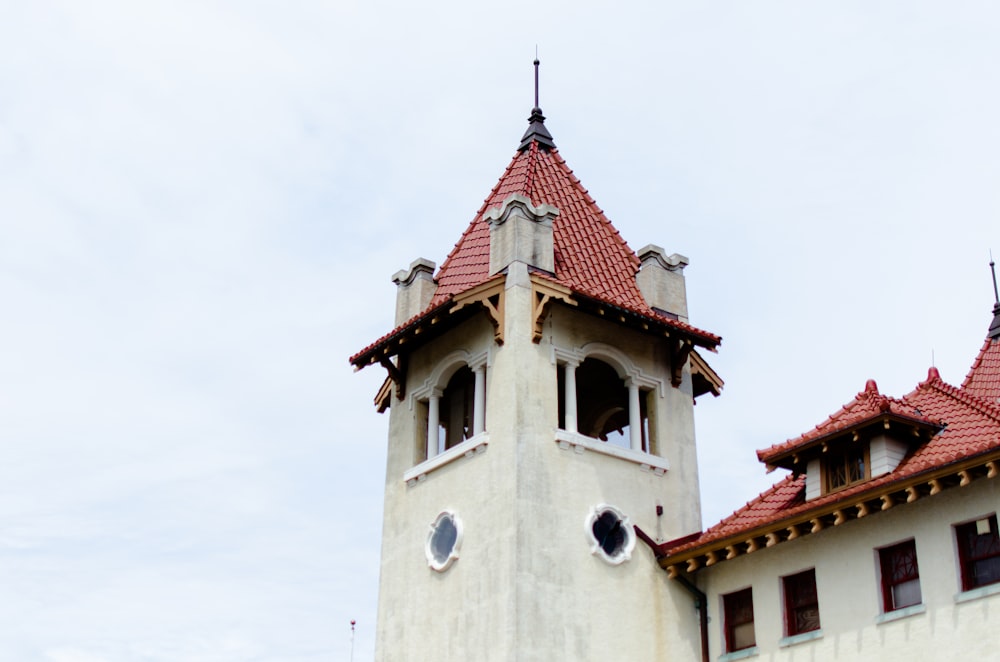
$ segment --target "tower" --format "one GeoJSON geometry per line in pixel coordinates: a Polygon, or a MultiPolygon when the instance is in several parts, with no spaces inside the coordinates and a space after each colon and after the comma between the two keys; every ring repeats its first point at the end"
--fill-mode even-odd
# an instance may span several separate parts
{"type": "Polygon", "coordinates": [[[375,399],[380,411],[390,410],[376,659],[488,661],[690,659],[699,653],[698,616],[683,588],[668,580],[650,554],[633,553],[639,527],[660,543],[701,530],[692,405],[696,397],[722,386],[696,349],[714,350],[721,339],[689,324],[683,272],[688,259],[651,245],[634,254],[561,158],[537,102],[514,158],[438,271],[430,260],[419,259],[392,278],[398,287],[395,329],[351,358],[356,369],[379,363],[390,375],[375,399]]]}

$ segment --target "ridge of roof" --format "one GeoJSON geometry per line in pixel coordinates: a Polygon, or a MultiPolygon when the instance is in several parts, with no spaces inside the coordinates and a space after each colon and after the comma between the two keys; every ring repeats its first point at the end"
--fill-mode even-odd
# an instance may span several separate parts
{"type": "Polygon", "coordinates": [[[851,400],[812,429],[799,436],[757,451],[759,461],[768,462],[819,440],[849,429],[885,415],[890,415],[934,426],[939,423],[928,418],[902,400],[881,394],[874,380],[869,379],[864,389],[851,400]]]}
{"type": "Polygon", "coordinates": [[[942,380],[935,370],[935,375],[918,384],[916,388],[909,394],[903,396],[903,400],[908,401],[914,398],[921,389],[933,389],[956,400],[966,406],[974,409],[979,413],[993,419],[1000,425],[1000,405],[980,396],[964,387],[956,387],[942,380]]]}

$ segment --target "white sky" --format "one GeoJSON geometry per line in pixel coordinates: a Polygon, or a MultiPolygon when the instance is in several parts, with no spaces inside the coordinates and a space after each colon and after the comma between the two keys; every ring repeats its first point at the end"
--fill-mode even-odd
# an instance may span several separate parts
{"type": "Polygon", "coordinates": [[[347,357],[391,328],[394,296],[390,275],[420,255],[441,262],[515,152],[531,105],[534,45],[542,58],[542,106],[560,151],[634,249],[652,242],[686,255],[691,322],[724,336],[721,353],[708,358],[727,382],[723,398],[701,400],[697,408],[705,525],[717,520],[770,484],[753,451],[796,435],[822,420],[875,377],[884,393],[900,396],[925,377],[933,352],[944,379],[959,384],[986,334],[993,297],[987,264],[990,247],[1000,253],[999,5],[993,2],[775,2],[561,3],[245,2],[0,2],[0,614],[0,659],[61,662],[142,661],[348,660],[351,618],[358,620],[354,660],[372,659],[387,418],[369,406],[381,371],[351,372],[347,357]]]}

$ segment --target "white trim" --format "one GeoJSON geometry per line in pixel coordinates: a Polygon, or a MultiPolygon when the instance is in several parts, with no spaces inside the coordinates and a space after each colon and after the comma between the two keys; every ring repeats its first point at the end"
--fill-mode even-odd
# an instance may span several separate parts
{"type": "Polygon", "coordinates": [[[485,432],[470,438],[419,464],[404,472],[403,479],[408,486],[412,486],[426,479],[428,474],[443,466],[463,457],[471,457],[485,452],[489,441],[489,434],[485,432]]]}
{"type": "Polygon", "coordinates": [[[469,367],[473,372],[477,366],[484,365],[490,368],[492,363],[490,350],[484,350],[474,353],[464,350],[457,350],[450,353],[438,361],[434,368],[421,385],[412,389],[408,398],[410,411],[416,402],[428,399],[434,388],[445,388],[453,374],[462,367],[469,367]]]}
{"type": "Polygon", "coordinates": [[[751,647],[720,655],[717,659],[721,662],[729,662],[759,655],[759,648],[756,646],[751,647]]]}
{"type": "Polygon", "coordinates": [[[784,637],[779,640],[779,647],[786,647],[802,643],[823,637],[823,633],[822,628],[795,635],[784,637]]]}
{"type": "Polygon", "coordinates": [[[618,446],[576,433],[571,433],[565,430],[557,429],[554,436],[561,449],[566,450],[572,449],[578,454],[588,450],[638,464],[641,470],[651,472],[658,476],[664,475],[669,469],[669,461],[665,458],[643,452],[639,452],[618,446]]]}
{"type": "Polygon", "coordinates": [[[582,346],[571,349],[561,348],[553,344],[550,360],[553,364],[572,362],[578,365],[586,359],[591,357],[598,358],[614,368],[622,381],[630,379],[640,387],[656,391],[662,399],[665,395],[665,388],[664,381],[646,373],[626,354],[616,347],[600,342],[591,342],[582,346]]]}
{"type": "Polygon", "coordinates": [[[1000,594],[1000,583],[994,583],[966,591],[959,592],[954,598],[955,603],[962,603],[979,599],[998,594],[1000,594]]]}
{"type": "Polygon", "coordinates": [[[921,603],[879,614],[874,621],[878,625],[898,620],[926,612],[927,608],[925,604],[921,603]]]}

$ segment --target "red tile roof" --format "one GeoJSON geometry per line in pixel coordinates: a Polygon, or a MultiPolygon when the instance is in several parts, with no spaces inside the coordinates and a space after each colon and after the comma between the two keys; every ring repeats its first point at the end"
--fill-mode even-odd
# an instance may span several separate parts
{"type": "Polygon", "coordinates": [[[721,341],[719,337],[653,311],[641,294],[635,280],[640,261],[555,148],[547,149],[532,141],[527,149],[519,150],[436,275],[438,286],[432,305],[481,283],[489,277],[489,225],[484,219],[488,210],[501,206],[511,195],[519,194],[529,198],[534,206],[549,204],[560,210],[553,222],[555,280],[580,294],[656,320],[706,339],[712,346],[721,341]]]}
{"type": "Polygon", "coordinates": [[[512,195],[519,194],[529,198],[534,206],[551,205],[558,209],[553,225],[554,263],[555,272],[551,277],[577,294],[649,319],[667,327],[677,329],[696,339],[696,344],[713,348],[722,340],[718,336],[654,311],[640,293],[635,278],[639,265],[639,260],[554,147],[550,148],[533,139],[526,147],[519,150],[434,277],[439,285],[427,310],[356,354],[350,359],[353,364],[388,339],[396,336],[417,320],[454,297],[489,280],[490,234],[486,214],[490,209],[498,207],[512,195]]]}
{"type": "Polygon", "coordinates": [[[882,418],[887,414],[891,414],[895,417],[933,426],[936,422],[929,419],[918,410],[903,401],[880,394],[874,380],[868,380],[864,390],[858,393],[855,398],[814,428],[801,436],[756,452],[760,462],[772,463],[779,459],[822,439],[873,420],[882,418]]]}
{"type": "MultiPolygon", "coordinates": [[[[692,541],[676,546],[666,543],[659,547],[670,558],[702,548],[711,548],[714,543],[794,519],[812,512],[855,506],[862,495],[873,491],[888,492],[893,486],[966,460],[1000,451],[1000,405],[990,402],[963,388],[954,387],[942,381],[936,369],[932,368],[927,379],[900,400],[888,399],[890,410],[897,406],[901,412],[917,412],[923,420],[942,422],[945,427],[920,446],[912,450],[891,473],[806,501],[804,475],[789,475],[692,541]]],[[[792,444],[811,434],[822,434],[822,430],[832,429],[866,408],[886,406],[883,401],[874,397],[877,389],[867,388],[859,396],[815,430],[787,443],[792,444]]]]}
{"type": "Polygon", "coordinates": [[[988,338],[985,342],[962,385],[962,390],[995,403],[1000,402],[1000,339],[994,339],[988,338]]]}

